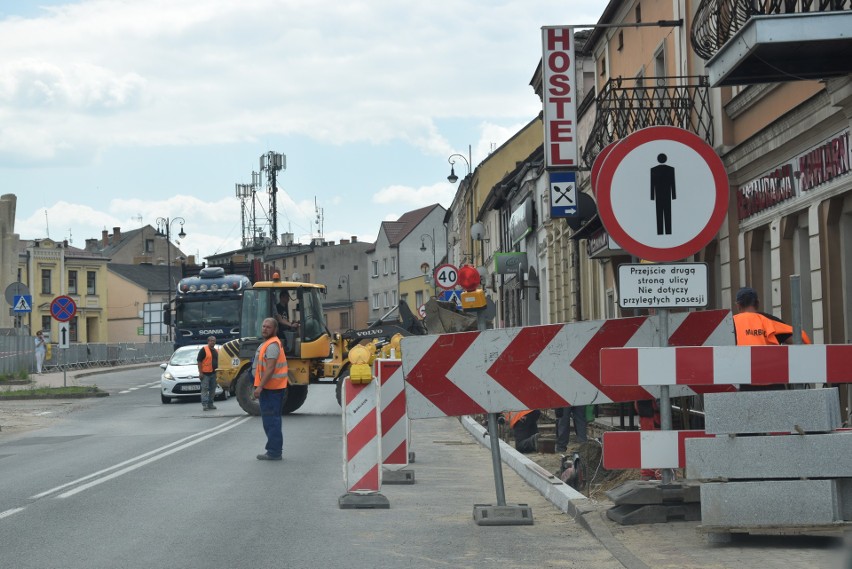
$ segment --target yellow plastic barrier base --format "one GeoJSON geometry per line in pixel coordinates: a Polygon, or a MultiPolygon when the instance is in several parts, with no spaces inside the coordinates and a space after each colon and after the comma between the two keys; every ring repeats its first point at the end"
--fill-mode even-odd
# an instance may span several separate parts
{"type": "Polygon", "coordinates": [[[371,367],[369,364],[353,364],[350,368],[350,379],[353,384],[366,384],[371,382],[373,378],[371,367]]]}

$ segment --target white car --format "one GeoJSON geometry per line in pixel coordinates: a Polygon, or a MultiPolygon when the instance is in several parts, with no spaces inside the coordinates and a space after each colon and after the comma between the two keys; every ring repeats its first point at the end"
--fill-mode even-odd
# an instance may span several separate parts
{"type": "MultiPolygon", "coordinates": [[[[200,397],[201,386],[199,376],[197,357],[203,345],[182,346],[173,353],[168,363],[163,363],[159,366],[164,370],[161,379],[161,397],[162,403],[167,404],[174,398],[200,397]]],[[[215,393],[215,399],[224,399],[228,396],[217,383],[215,393]]],[[[221,347],[216,345],[217,350],[221,347]]]]}

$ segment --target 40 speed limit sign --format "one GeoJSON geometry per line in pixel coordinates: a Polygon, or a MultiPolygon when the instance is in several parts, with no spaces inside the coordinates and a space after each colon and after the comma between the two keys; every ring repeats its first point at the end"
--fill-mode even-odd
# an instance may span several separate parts
{"type": "Polygon", "coordinates": [[[458,276],[458,268],[447,263],[436,268],[434,275],[436,285],[444,289],[450,290],[456,287],[458,276]]]}

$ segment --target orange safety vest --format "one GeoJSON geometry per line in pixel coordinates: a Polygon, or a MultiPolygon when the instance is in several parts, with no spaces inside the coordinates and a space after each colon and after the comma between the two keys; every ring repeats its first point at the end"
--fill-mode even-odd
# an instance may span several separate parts
{"type": "Polygon", "coordinates": [[[205,345],[203,348],[205,351],[205,357],[200,363],[200,370],[202,373],[209,374],[214,371],[212,361],[213,363],[213,355],[212,351],[209,346],[205,345]]]}
{"type": "MultiPolygon", "coordinates": [[[[792,334],[793,330],[792,326],[780,321],[775,320],[757,312],[742,312],[734,316],[734,321],[736,336],[736,344],[740,346],[763,345],[781,345],[776,335],[792,334]]],[[[804,344],[810,344],[811,340],[803,330],[802,335],[804,344]]]]}
{"type": "Polygon", "coordinates": [[[266,350],[271,344],[276,343],[279,348],[279,354],[275,364],[273,373],[270,379],[264,386],[265,389],[282,389],[288,387],[288,365],[283,347],[277,336],[273,336],[262,344],[258,352],[254,382],[254,386],[259,386],[262,378],[267,368],[266,350]]]}
{"type": "Polygon", "coordinates": [[[532,410],[525,410],[518,412],[507,412],[506,415],[509,421],[511,429],[513,428],[519,420],[520,420],[528,414],[532,412],[532,410]]]}

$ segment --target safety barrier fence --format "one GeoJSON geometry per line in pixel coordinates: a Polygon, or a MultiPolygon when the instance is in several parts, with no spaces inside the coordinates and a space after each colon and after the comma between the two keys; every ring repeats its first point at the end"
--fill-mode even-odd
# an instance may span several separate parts
{"type": "MultiPolygon", "coordinates": [[[[50,357],[44,360],[43,372],[102,367],[169,360],[174,348],[171,343],[85,343],[83,344],[72,344],[67,348],[59,348],[55,345],[51,346],[50,357]]],[[[1,336],[0,341],[0,375],[11,375],[25,373],[32,373],[36,372],[35,346],[33,338],[28,336],[1,336]]]]}

